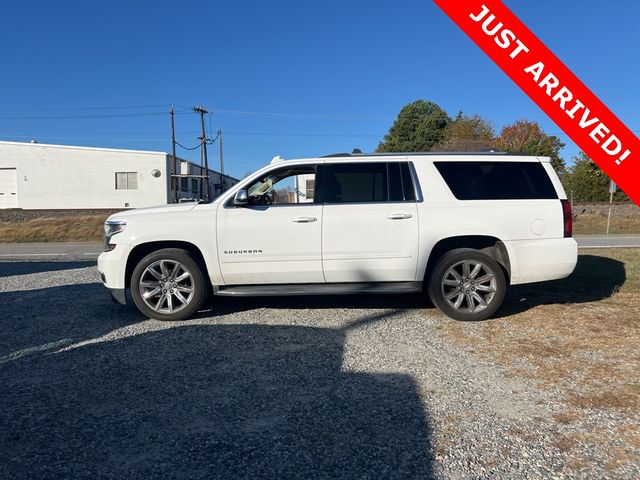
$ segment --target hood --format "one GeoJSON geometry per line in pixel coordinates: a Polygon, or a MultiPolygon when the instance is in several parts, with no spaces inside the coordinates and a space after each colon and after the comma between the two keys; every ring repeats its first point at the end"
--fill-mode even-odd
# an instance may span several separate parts
{"type": "Polygon", "coordinates": [[[142,215],[165,214],[185,212],[193,210],[198,204],[195,202],[189,202],[191,203],[173,204],[140,208],[118,212],[110,216],[108,220],[125,220],[128,218],[134,217],[142,215]]]}

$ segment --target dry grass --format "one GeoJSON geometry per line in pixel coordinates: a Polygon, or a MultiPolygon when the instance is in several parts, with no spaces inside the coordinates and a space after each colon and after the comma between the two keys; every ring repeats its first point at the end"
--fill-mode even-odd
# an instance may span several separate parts
{"type": "Polygon", "coordinates": [[[568,425],[578,421],[582,419],[582,415],[575,412],[564,412],[555,414],[553,417],[556,422],[564,425],[568,425]]]}
{"type": "Polygon", "coordinates": [[[618,428],[618,433],[621,439],[628,445],[640,450],[640,430],[638,427],[631,425],[623,425],[618,428]]]}
{"type": "Polygon", "coordinates": [[[527,377],[538,381],[540,386],[563,391],[568,405],[581,409],[611,409],[622,411],[640,412],[640,388],[637,377],[640,368],[640,250],[628,249],[590,250],[588,254],[580,255],[577,271],[567,279],[554,282],[513,287],[507,297],[501,318],[475,323],[445,321],[442,334],[488,358],[504,366],[511,375],[527,377]]]}
{"type": "Polygon", "coordinates": [[[0,222],[0,243],[16,243],[39,242],[100,241],[103,233],[103,224],[106,218],[103,214],[96,216],[85,216],[63,217],[55,219],[48,218],[36,219],[18,223],[12,222],[0,222]]]}
{"type": "Polygon", "coordinates": [[[570,470],[587,472],[594,460],[585,452],[594,447],[605,453],[607,471],[618,474],[623,466],[636,463],[640,449],[640,433],[634,420],[640,414],[640,289],[640,249],[612,249],[608,250],[590,250],[588,254],[580,255],[578,266],[572,276],[567,279],[553,282],[512,287],[507,297],[501,318],[474,323],[446,320],[438,332],[467,349],[473,348],[477,355],[502,365],[509,376],[525,378],[535,381],[540,387],[559,392],[558,400],[563,401],[566,407],[551,418],[558,429],[555,446],[573,459],[565,467],[570,470]],[[613,413],[619,421],[614,428],[618,429],[618,436],[605,429],[584,427],[580,425],[598,411],[613,413]],[[619,440],[624,441],[625,449],[615,443],[619,440]]]}
{"type": "Polygon", "coordinates": [[[561,452],[566,453],[570,452],[574,448],[578,442],[578,440],[572,436],[560,435],[555,439],[555,445],[561,452]]]}
{"type": "MultiPolygon", "coordinates": [[[[575,216],[573,224],[574,230],[574,234],[579,235],[602,234],[606,234],[607,217],[595,214],[581,214],[575,216]]],[[[612,217],[610,227],[610,234],[640,234],[640,214],[627,217],[612,217]]]]}
{"type": "Polygon", "coordinates": [[[567,396],[568,403],[581,409],[605,409],[609,408],[620,409],[631,409],[640,410],[640,396],[634,392],[628,386],[624,386],[611,390],[599,392],[591,391],[585,394],[569,393],[567,396]]]}

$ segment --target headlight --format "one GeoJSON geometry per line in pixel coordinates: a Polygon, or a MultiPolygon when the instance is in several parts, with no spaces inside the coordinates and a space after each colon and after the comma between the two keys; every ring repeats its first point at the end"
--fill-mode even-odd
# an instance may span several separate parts
{"type": "Polygon", "coordinates": [[[104,245],[103,249],[105,252],[113,250],[116,246],[109,243],[115,234],[122,232],[126,226],[126,221],[106,221],[104,225],[104,245]]]}

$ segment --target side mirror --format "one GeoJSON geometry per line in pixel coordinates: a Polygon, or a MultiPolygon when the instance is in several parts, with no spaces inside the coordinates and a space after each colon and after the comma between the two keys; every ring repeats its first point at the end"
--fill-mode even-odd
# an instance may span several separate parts
{"type": "Polygon", "coordinates": [[[248,204],[249,202],[248,194],[246,189],[240,189],[236,194],[234,198],[234,206],[244,206],[248,204]]]}

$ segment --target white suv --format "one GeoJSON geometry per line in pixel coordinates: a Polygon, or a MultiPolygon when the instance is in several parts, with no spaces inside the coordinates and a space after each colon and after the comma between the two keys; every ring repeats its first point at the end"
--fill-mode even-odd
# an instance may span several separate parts
{"type": "Polygon", "coordinates": [[[185,320],[201,307],[209,295],[252,296],[364,293],[405,293],[427,291],[434,304],[450,317],[461,320],[481,320],[493,314],[501,305],[508,285],[559,279],[570,275],[577,262],[577,246],[572,237],[571,209],[562,186],[548,158],[495,154],[459,154],[421,153],[417,154],[340,154],[319,158],[284,161],[277,157],[271,164],[246,178],[210,204],[184,204],[127,211],[110,216],[105,225],[105,252],[97,259],[101,278],[116,300],[125,304],[127,288],[135,304],[147,316],[162,320],[185,320]]]}

